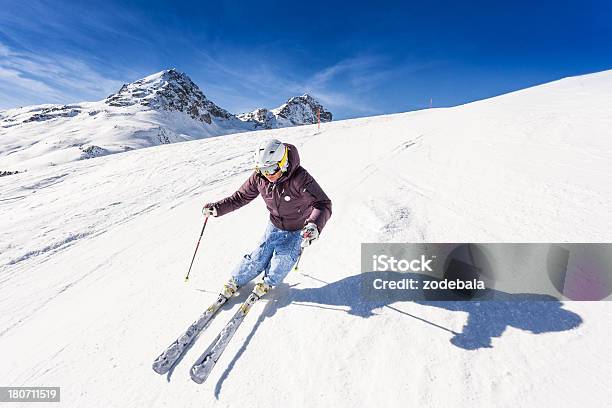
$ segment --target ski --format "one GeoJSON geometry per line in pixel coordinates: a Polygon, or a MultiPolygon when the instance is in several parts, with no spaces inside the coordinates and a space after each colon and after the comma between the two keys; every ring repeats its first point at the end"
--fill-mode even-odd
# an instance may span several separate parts
{"type": "Polygon", "coordinates": [[[160,374],[165,374],[174,366],[200,333],[212,319],[221,307],[227,302],[228,298],[223,294],[219,294],[217,300],[210,306],[206,310],[196,321],[163,352],[156,358],[152,366],[153,370],[160,374]]]}
{"type": "Polygon", "coordinates": [[[216,338],[205,351],[196,361],[191,368],[190,373],[192,380],[201,385],[207,378],[224,351],[228,344],[254,303],[258,300],[267,292],[267,288],[263,288],[262,284],[258,284],[253,291],[232,318],[220,332],[216,338]]]}

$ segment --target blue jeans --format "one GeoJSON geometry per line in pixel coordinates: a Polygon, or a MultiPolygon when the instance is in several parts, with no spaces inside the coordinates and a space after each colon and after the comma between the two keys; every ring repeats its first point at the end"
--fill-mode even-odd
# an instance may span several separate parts
{"type": "Polygon", "coordinates": [[[301,231],[285,231],[280,229],[269,223],[258,247],[249,254],[245,255],[240,263],[231,274],[239,287],[241,287],[252,280],[263,271],[264,273],[264,282],[273,287],[281,283],[290,271],[296,262],[301,252],[301,231]]]}

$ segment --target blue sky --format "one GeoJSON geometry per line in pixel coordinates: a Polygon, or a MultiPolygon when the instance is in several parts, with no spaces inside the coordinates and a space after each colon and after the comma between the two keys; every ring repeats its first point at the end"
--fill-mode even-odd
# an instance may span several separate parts
{"type": "Polygon", "coordinates": [[[260,107],[276,107],[290,97],[309,91],[334,113],[337,119],[407,111],[426,107],[433,98],[433,106],[451,106],[574,75],[612,69],[612,2],[608,1],[404,1],[336,2],[330,1],[208,2],[112,1],[96,2],[0,0],[0,109],[39,103],[62,103],[102,99],[124,84],[172,66],[188,74],[211,100],[234,114],[260,107]]]}

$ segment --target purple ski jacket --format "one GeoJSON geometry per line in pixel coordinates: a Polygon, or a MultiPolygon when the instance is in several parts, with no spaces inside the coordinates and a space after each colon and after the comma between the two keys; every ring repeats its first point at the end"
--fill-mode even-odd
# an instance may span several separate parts
{"type": "Polygon", "coordinates": [[[270,182],[255,170],[241,187],[232,195],[213,204],[217,210],[217,216],[221,216],[237,209],[247,204],[261,194],[270,213],[270,220],[277,228],[288,231],[293,231],[301,229],[309,222],[313,222],[321,232],[332,213],[332,202],[314,179],[300,164],[300,158],[296,147],[290,144],[285,144],[288,148],[288,170],[274,183],[270,182]]]}

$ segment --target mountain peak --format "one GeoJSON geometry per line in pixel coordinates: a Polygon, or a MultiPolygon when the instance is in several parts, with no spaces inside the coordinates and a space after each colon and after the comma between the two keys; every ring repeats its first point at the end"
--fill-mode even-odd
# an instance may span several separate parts
{"type": "Polygon", "coordinates": [[[134,83],[139,82],[144,84],[148,84],[153,87],[163,87],[169,83],[173,82],[176,83],[180,83],[188,85],[195,85],[189,76],[179,71],[174,68],[170,68],[150,75],[146,77],[134,82],[134,83]]]}
{"type": "Polygon", "coordinates": [[[312,124],[317,123],[318,119],[317,115],[320,115],[320,122],[328,122],[332,120],[332,113],[328,111],[313,97],[309,93],[304,93],[303,95],[290,98],[286,103],[271,111],[277,116],[288,120],[293,124],[303,124],[307,123],[312,124]]]}
{"type": "Polygon", "coordinates": [[[105,101],[108,105],[118,107],[131,106],[137,104],[158,110],[179,111],[186,113],[194,119],[210,124],[213,117],[228,119],[233,115],[216,105],[207,98],[189,76],[172,68],[148,76],[128,84],[124,84],[118,92],[107,97],[105,101]]]}
{"type": "Polygon", "coordinates": [[[253,122],[257,127],[267,129],[318,123],[319,118],[316,116],[319,115],[321,122],[330,122],[332,119],[332,113],[328,111],[313,97],[307,93],[302,94],[304,95],[292,97],[282,105],[277,108],[270,110],[263,108],[259,108],[253,111],[237,115],[238,118],[246,122],[253,122]]]}

